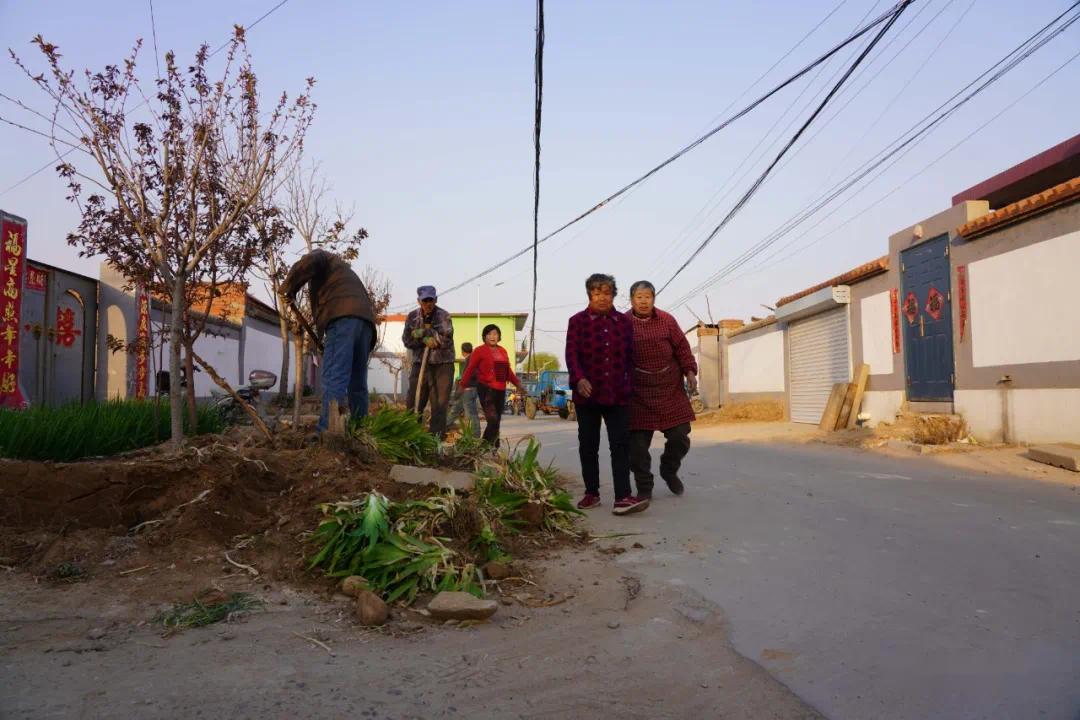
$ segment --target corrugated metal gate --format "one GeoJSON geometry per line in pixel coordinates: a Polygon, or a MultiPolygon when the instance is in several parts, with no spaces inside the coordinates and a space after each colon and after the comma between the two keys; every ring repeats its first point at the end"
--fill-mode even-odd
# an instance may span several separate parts
{"type": "Polygon", "coordinates": [[[820,422],[832,388],[835,383],[850,381],[850,359],[848,335],[848,313],[846,305],[805,319],[792,322],[789,326],[789,404],[791,421],[816,424],[820,422]]]}

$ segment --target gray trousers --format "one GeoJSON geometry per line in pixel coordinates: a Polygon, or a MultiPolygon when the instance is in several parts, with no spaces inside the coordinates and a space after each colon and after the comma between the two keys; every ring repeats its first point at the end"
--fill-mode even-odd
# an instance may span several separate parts
{"type": "MultiPolygon", "coordinates": [[[[650,447],[654,432],[653,430],[631,430],[629,446],[631,470],[633,474],[638,495],[651,495],[654,485],[654,476],[651,470],[651,462],[650,447]]],[[[691,423],[685,423],[662,431],[666,441],[660,460],[660,476],[666,480],[677,477],[682,461],[688,453],[691,445],[690,441],[691,423]]]]}

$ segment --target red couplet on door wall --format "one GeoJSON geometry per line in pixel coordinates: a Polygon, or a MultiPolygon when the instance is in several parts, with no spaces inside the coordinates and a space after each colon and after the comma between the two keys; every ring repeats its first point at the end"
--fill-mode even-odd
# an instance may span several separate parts
{"type": "Polygon", "coordinates": [[[961,265],[956,267],[957,277],[957,282],[959,297],[959,337],[961,342],[964,340],[966,324],[968,313],[968,304],[967,281],[966,265],[961,265]]]}
{"type": "Polygon", "coordinates": [[[19,347],[22,287],[25,269],[26,235],[26,225],[5,217],[0,225],[0,407],[21,408],[25,405],[25,397],[18,383],[19,367],[19,347]]]}
{"type": "Polygon", "coordinates": [[[899,302],[898,289],[894,288],[890,290],[890,302],[893,350],[894,354],[899,354],[901,350],[901,338],[899,312],[899,302]]]}

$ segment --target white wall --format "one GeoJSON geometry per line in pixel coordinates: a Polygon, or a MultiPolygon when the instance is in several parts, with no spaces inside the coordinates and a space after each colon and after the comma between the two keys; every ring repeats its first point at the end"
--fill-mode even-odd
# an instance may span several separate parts
{"type": "Polygon", "coordinates": [[[893,371],[893,358],[890,298],[890,293],[886,291],[862,299],[860,305],[862,340],[862,352],[863,362],[869,365],[871,375],[891,375],[893,371]]]}
{"type": "MultiPolygon", "coordinates": [[[[283,353],[280,334],[276,332],[269,333],[249,322],[245,329],[244,366],[245,380],[252,370],[263,370],[272,372],[280,377],[282,357],[283,353]]],[[[290,341],[289,362],[290,388],[293,383],[295,371],[295,351],[290,341]]]]}
{"type": "Polygon", "coordinates": [[[728,346],[729,382],[729,393],[748,393],[781,392],[785,391],[784,345],[782,332],[774,330],[763,335],[749,339],[732,338],[728,346]]]}
{"type": "MultiPolygon", "coordinates": [[[[239,371],[239,354],[240,344],[238,338],[225,338],[215,335],[210,335],[206,331],[195,341],[195,352],[205,361],[234,388],[240,384],[239,371]]],[[[196,364],[195,381],[195,397],[209,397],[212,389],[218,389],[217,384],[203,371],[196,364]]],[[[163,366],[167,371],[169,367],[169,342],[165,340],[162,348],[163,366]]],[[[152,361],[155,372],[157,369],[158,357],[156,350],[152,361]]],[[[154,392],[154,379],[151,375],[151,392],[154,392]]],[[[154,332],[159,332],[159,326],[155,323],[154,332]]]]}
{"type": "MultiPolygon", "coordinates": [[[[1028,443],[1051,442],[1080,442],[1080,389],[1016,389],[1008,391],[1008,406],[1009,441],[1028,443]]],[[[954,395],[955,411],[963,416],[972,434],[981,442],[999,442],[1003,440],[1003,392],[999,390],[957,390],[954,395]]]]}
{"type": "Polygon", "coordinates": [[[904,391],[867,391],[864,395],[859,414],[867,413],[871,416],[867,424],[872,428],[882,422],[893,423],[904,402],[904,391]]]}
{"type": "Polygon", "coordinates": [[[376,350],[389,352],[402,353],[406,351],[402,338],[405,323],[402,321],[386,321],[377,329],[382,339],[382,341],[376,350]]]}
{"type": "Polygon", "coordinates": [[[1075,360],[1080,359],[1080,336],[1075,319],[1077,271],[1080,266],[1080,230],[1026,247],[974,262],[969,265],[969,298],[973,363],[974,367],[1075,360]]]}

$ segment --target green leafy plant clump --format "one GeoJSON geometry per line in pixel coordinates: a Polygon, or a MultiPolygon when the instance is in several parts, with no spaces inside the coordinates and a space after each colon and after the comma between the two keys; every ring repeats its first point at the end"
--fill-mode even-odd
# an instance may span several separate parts
{"type": "Polygon", "coordinates": [[[167,632],[174,633],[184,629],[204,626],[235,618],[261,608],[265,603],[245,592],[232,592],[222,601],[205,603],[198,598],[188,603],[177,603],[170,609],[155,616],[153,621],[164,626],[167,632]]]}
{"type": "Polygon", "coordinates": [[[417,415],[406,410],[384,405],[372,414],[352,424],[350,431],[355,435],[360,437],[367,436],[374,444],[381,455],[391,463],[424,465],[433,461],[437,455],[439,446],[438,438],[425,430],[421,420],[417,415]]]}
{"type": "Polygon", "coordinates": [[[544,466],[539,459],[540,444],[531,437],[523,453],[514,448],[503,458],[479,469],[476,491],[484,503],[498,510],[500,521],[512,527],[518,527],[526,522],[519,517],[527,504],[542,507],[542,527],[550,531],[571,532],[575,517],[583,514],[575,505],[572,498],[559,484],[558,472],[551,464],[544,466]]]}
{"type": "Polygon", "coordinates": [[[436,496],[424,501],[393,503],[380,493],[372,492],[360,500],[319,506],[326,517],[311,538],[322,547],[310,562],[310,567],[320,567],[331,577],[361,575],[390,602],[401,599],[410,604],[420,592],[437,592],[445,590],[460,590],[482,597],[483,591],[478,569],[446,545],[450,539],[434,536],[439,520],[453,513],[456,496],[436,496]]]}
{"type": "MultiPolygon", "coordinates": [[[[169,404],[148,400],[116,400],[100,403],[72,404],[54,408],[42,406],[18,410],[0,410],[0,456],[7,458],[64,462],[89,457],[108,456],[156,444],[167,440],[170,435],[169,404]]],[[[199,406],[194,434],[220,433],[224,428],[224,422],[219,413],[211,407],[199,406]]],[[[192,433],[185,413],[185,432],[192,433]]]]}
{"type": "Polygon", "coordinates": [[[483,577],[477,566],[492,560],[505,561],[511,558],[504,548],[507,540],[527,527],[549,531],[572,533],[575,516],[580,514],[569,495],[559,487],[556,470],[539,462],[539,444],[531,440],[523,453],[513,449],[505,459],[486,465],[478,474],[475,491],[466,497],[451,490],[437,491],[424,499],[394,502],[375,491],[353,501],[320,505],[324,519],[310,539],[318,549],[308,567],[322,569],[329,577],[363,576],[388,602],[401,601],[410,605],[419,593],[458,589],[479,596],[483,594],[483,577]],[[522,517],[528,506],[533,506],[532,521],[522,517]]]}

